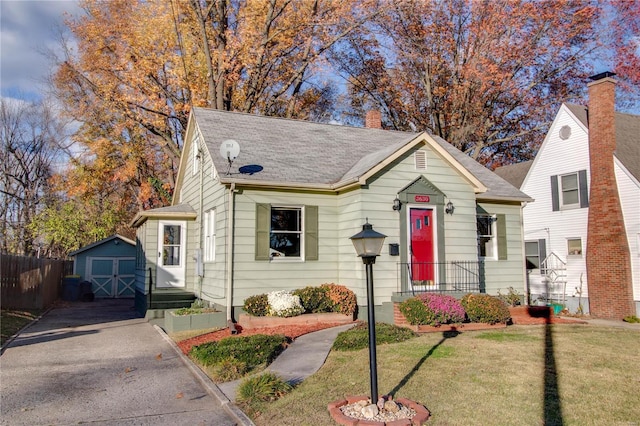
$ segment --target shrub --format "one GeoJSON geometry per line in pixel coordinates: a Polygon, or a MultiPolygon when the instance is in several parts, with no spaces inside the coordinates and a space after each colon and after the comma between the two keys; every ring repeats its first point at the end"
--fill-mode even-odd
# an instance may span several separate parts
{"type": "Polygon", "coordinates": [[[399,308],[409,323],[413,325],[425,325],[438,326],[443,324],[458,323],[463,322],[465,318],[465,312],[460,302],[456,298],[446,295],[425,293],[405,301],[400,304],[399,308]]]}
{"type": "Polygon", "coordinates": [[[269,308],[268,299],[266,294],[260,294],[258,295],[251,296],[244,300],[243,308],[246,313],[250,315],[255,316],[266,316],[269,308]]]}
{"type": "Polygon", "coordinates": [[[272,373],[264,373],[264,374],[246,379],[238,386],[238,401],[247,404],[254,404],[261,401],[274,401],[292,390],[292,386],[278,377],[278,376],[272,373]]]}
{"type": "Polygon", "coordinates": [[[490,324],[503,323],[508,322],[510,315],[508,308],[504,302],[497,297],[485,294],[471,294],[471,293],[464,296],[461,301],[462,304],[470,321],[475,322],[481,322],[490,324]]]}
{"type": "MultiPolygon", "coordinates": [[[[368,347],[369,340],[367,323],[361,323],[346,331],[339,333],[333,344],[332,349],[340,351],[350,351],[363,349],[368,347]]],[[[401,342],[415,337],[418,335],[408,328],[384,323],[376,323],[376,345],[401,342]]]]}
{"type": "Polygon", "coordinates": [[[230,359],[225,359],[213,366],[209,371],[213,380],[217,382],[226,382],[238,379],[244,376],[249,370],[247,364],[234,358],[228,358],[230,359]]]}
{"type": "Polygon", "coordinates": [[[624,323],[625,322],[632,323],[640,323],[640,318],[634,315],[630,315],[623,318],[624,323]]]}
{"type": "Polygon", "coordinates": [[[357,299],[354,292],[342,285],[332,283],[320,285],[326,292],[332,304],[332,311],[344,314],[345,315],[354,315],[357,308],[357,299]]]}
{"type": "Polygon", "coordinates": [[[512,287],[508,287],[508,292],[505,296],[498,290],[498,297],[508,306],[512,306],[512,307],[520,305],[522,300],[521,295],[512,287]]]}
{"type": "Polygon", "coordinates": [[[282,290],[284,291],[277,291],[268,293],[267,297],[268,301],[268,315],[282,317],[290,317],[299,315],[303,313],[304,309],[300,301],[300,297],[291,293],[291,292],[282,290]]]}
{"type": "Polygon", "coordinates": [[[250,370],[261,364],[270,364],[284,349],[289,340],[283,335],[254,335],[243,337],[229,337],[216,342],[211,342],[192,347],[189,354],[200,363],[205,366],[215,365],[232,358],[245,363],[250,370]]]}
{"type": "Polygon", "coordinates": [[[333,308],[333,304],[329,298],[326,287],[317,287],[309,286],[304,288],[292,291],[294,295],[300,296],[300,300],[305,312],[314,313],[331,312],[333,308]]]}

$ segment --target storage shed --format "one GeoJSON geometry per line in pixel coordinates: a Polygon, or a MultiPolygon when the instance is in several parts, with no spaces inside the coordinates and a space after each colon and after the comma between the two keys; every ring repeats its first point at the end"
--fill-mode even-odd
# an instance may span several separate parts
{"type": "Polygon", "coordinates": [[[69,254],[74,258],[74,274],[80,276],[80,281],[87,281],[91,283],[92,291],[97,298],[126,298],[134,296],[136,251],[135,242],[125,237],[116,234],[107,238],[88,245],[69,254]]]}

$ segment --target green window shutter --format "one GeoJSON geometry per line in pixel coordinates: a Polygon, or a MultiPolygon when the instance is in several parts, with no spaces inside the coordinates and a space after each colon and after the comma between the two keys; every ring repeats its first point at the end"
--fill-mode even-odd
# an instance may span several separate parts
{"type": "Polygon", "coordinates": [[[318,206],[305,206],[305,235],[304,239],[305,249],[305,260],[318,260],[318,206]]]}
{"type": "Polygon", "coordinates": [[[498,255],[499,260],[507,260],[507,246],[506,219],[504,214],[497,214],[496,216],[497,224],[496,222],[497,233],[498,255]]]}
{"type": "Polygon", "coordinates": [[[270,229],[271,205],[259,203],[256,206],[256,224],[255,247],[255,260],[270,260],[270,229]]]}

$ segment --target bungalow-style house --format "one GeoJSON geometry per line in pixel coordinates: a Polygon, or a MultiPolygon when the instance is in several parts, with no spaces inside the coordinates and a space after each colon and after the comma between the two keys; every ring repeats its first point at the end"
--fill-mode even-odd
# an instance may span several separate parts
{"type": "Polygon", "coordinates": [[[640,116],[614,112],[615,81],[610,72],[593,77],[589,87],[589,107],[572,104],[562,104],[534,160],[499,168],[495,172],[536,200],[524,207],[524,236],[531,301],[541,300],[564,304],[572,312],[580,311],[596,317],[620,319],[640,313],[640,116]]]}
{"type": "Polygon", "coordinates": [[[531,198],[439,137],[428,134],[381,130],[379,111],[368,113],[366,128],[359,128],[196,108],[190,114],[172,206],[139,212],[131,224],[137,228],[137,265],[136,304],[141,313],[169,306],[167,301],[198,298],[226,312],[230,320],[238,316],[247,297],[276,290],[290,290],[327,283],[343,284],[355,292],[362,313],[367,304],[365,269],[350,240],[368,220],[375,230],[386,235],[385,245],[374,267],[376,315],[379,321],[393,322],[393,303],[421,291],[435,291],[461,295],[469,292],[504,293],[511,286],[522,293],[526,287],[522,231],[522,205],[531,198]]]}

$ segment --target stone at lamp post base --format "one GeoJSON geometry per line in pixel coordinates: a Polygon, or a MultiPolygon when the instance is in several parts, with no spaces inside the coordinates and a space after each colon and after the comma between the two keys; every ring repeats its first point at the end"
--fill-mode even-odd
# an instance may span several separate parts
{"type": "Polygon", "coordinates": [[[369,396],[347,396],[345,399],[336,401],[328,404],[328,409],[331,416],[337,423],[346,426],[361,426],[365,425],[378,426],[412,426],[423,425],[428,420],[430,413],[425,407],[418,403],[404,398],[393,399],[389,396],[382,396],[379,404],[371,403],[369,396]]]}

